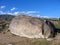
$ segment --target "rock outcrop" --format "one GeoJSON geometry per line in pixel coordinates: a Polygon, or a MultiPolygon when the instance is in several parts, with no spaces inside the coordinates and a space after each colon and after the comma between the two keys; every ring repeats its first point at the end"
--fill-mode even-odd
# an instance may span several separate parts
{"type": "Polygon", "coordinates": [[[18,15],[20,16],[15,16],[17,17],[13,18],[9,27],[11,33],[22,37],[33,38],[49,38],[50,35],[51,37],[51,33],[52,27],[51,27],[46,23],[47,22],[41,19],[42,18],[30,17],[32,16],[18,15]]]}

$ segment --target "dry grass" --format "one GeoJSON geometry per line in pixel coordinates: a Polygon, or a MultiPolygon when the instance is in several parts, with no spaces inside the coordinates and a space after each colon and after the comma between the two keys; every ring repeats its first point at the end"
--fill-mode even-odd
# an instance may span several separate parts
{"type": "Polygon", "coordinates": [[[60,22],[58,21],[51,21],[55,26],[56,28],[60,29],[60,22]]]}
{"type": "Polygon", "coordinates": [[[48,41],[45,39],[32,39],[21,37],[14,35],[9,32],[6,31],[4,35],[2,31],[2,33],[0,33],[0,45],[6,45],[10,44],[15,45],[60,45],[60,40],[59,37],[60,39],[60,34],[57,35],[53,41],[48,41]]]}

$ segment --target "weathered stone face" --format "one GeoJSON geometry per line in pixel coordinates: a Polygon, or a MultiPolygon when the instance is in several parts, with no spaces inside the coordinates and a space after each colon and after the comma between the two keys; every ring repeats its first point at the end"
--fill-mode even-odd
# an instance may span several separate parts
{"type": "Polygon", "coordinates": [[[41,19],[34,17],[29,16],[19,15],[20,16],[16,16],[11,22],[10,27],[9,25],[10,32],[14,34],[22,37],[33,38],[48,38],[50,35],[51,30],[47,24],[41,19]],[[44,25],[44,26],[41,25],[45,24],[44,25]],[[44,30],[41,29],[44,28],[44,30]],[[42,33],[43,31],[43,35],[42,33]]]}

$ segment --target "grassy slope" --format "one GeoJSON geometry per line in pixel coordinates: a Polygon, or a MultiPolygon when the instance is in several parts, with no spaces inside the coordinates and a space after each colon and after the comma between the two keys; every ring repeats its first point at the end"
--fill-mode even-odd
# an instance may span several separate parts
{"type": "Polygon", "coordinates": [[[60,29],[60,25],[59,21],[52,21],[50,22],[54,22],[53,23],[57,29],[60,29]]]}

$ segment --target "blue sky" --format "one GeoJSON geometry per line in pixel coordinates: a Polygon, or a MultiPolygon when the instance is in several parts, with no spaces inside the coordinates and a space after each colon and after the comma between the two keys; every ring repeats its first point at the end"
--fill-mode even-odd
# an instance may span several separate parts
{"type": "Polygon", "coordinates": [[[5,13],[10,14],[14,14],[15,15],[23,13],[29,15],[40,17],[40,16],[43,17],[52,17],[56,18],[60,17],[60,0],[0,0],[0,14],[7,14],[5,13]]]}

